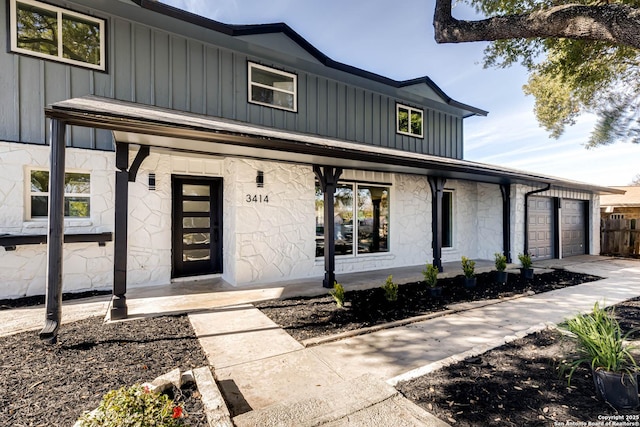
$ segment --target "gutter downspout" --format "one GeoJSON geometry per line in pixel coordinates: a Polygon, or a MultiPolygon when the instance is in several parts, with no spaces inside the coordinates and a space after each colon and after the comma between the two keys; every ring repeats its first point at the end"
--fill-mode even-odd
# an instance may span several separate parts
{"type": "Polygon", "coordinates": [[[524,220],[525,224],[524,231],[524,254],[527,254],[529,251],[529,244],[528,233],[529,229],[528,218],[529,217],[528,210],[528,200],[531,195],[544,192],[549,190],[551,186],[550,182],[545,188],[535,190],[525,193],[524,202],[524,220]]]}

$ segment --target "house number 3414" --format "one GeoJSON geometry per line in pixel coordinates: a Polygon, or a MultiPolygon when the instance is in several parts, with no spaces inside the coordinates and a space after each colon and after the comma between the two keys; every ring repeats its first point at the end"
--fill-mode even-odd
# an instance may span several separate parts
{"type": "Polygon", "coordinates": [[[269,203],[269,197],[268,195],[256,194],[246,194],[245,198],[246,202],[251,203],[269,203]]]}

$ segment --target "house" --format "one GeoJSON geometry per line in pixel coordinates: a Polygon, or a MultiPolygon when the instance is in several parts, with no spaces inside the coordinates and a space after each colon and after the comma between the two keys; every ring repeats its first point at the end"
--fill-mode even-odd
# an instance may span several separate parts
{"type": "Polygon", "coordinates": [[[331,286],[337,273],[416,265],[459,260],[461,256],[486,259],[501,251],[511,259],[516,253],[529,252],[541,259],[599,252],[599,195],[611,189],[464,160],[463,122],[467,117],[487,115],[483,110],[451,99],[428,77],[400,82],[329,59],[286,25],[226,25],[149,0],[1,0],[0,22],[6,35],[0,41],[0,299],[47,293],[47,325],[42,336],[56,337],[61,292],[113,288],[112,318],[126,317],[126,287],[154,284],[169,286],[179,278],[215,274],[234,286],[317,276],[319,285],[331,286]]]}
{"type": "Polygon", "coordinates": [[[601,196],[601,217],[603,220],[614,219],[640,219],[640,186],[624,186],[620,187],[611,187],[625,193],[621,194],[607,194],[601,196]]]}

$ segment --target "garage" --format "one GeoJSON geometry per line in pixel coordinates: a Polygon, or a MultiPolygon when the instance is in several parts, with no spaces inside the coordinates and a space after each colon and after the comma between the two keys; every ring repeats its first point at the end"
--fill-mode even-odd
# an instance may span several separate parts
{"type": "Polygon", "coordinates": [[[553,223],[553,202],[552,198],[546,197],[530,197],[528,203],[528,250],[531,256],[538,260],[553,258],[554,236],[553,223]]]}
{"type": "Polygon", "coordinates": [[[561,242],[562,248],[562,258],[577,255],[582,255],[586,253],[586,234],[585,201],[577,200],[563,199],[561,207],[561,229],[562,238],[561,242]]]}

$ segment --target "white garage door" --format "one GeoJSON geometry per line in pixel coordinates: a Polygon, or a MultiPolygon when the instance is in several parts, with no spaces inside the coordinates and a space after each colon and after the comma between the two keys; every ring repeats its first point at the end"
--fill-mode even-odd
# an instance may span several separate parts
{"type": "Polygon", "coordinates": [[[529,237],[528,239],[529,253],[536,259],[549,259],[553,257],[553,203],[551,198],[543,197],[530,197],[528,203],[528,216],[529,220],[528,233],[529,237]]]}
{"type": "Polygon", "coordinates": [[[561,224],[562,234],[562,258],[566,257],[585,254],[586,248],[586,236],[585,201],[563,199],[561,207],[561,216],[562,220],[561,224]]]}

